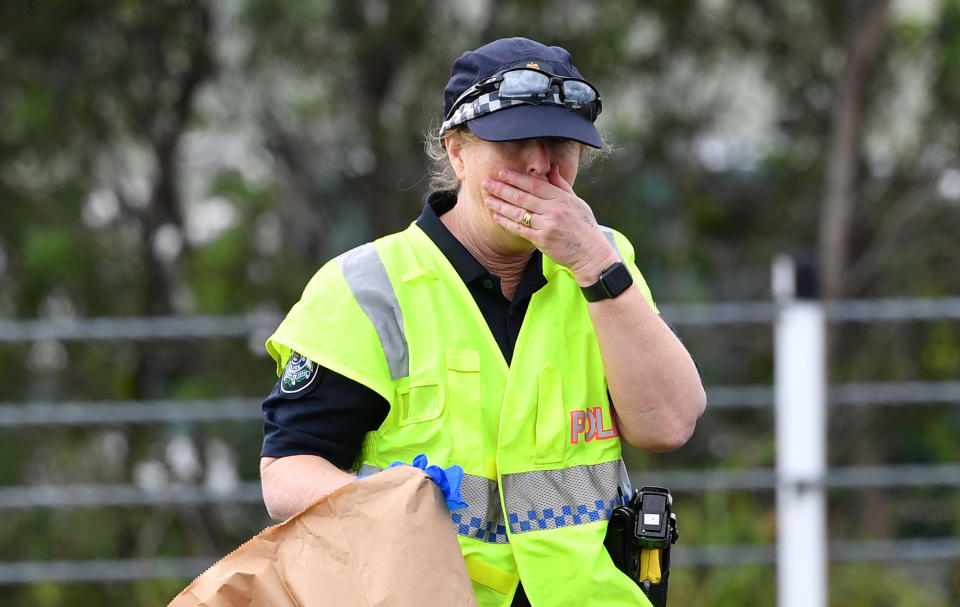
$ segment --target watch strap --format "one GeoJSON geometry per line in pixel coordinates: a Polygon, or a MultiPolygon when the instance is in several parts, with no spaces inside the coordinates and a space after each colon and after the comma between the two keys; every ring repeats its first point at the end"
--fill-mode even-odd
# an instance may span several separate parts
{"type": "Polygon", "coordinates": [[[592,302],[610,298],[615,298],[633,284],[633,278],[625,264],[621,261],[618,261],[601,272],[600,276],[596,282],[592,284],[581,288],[585,298],[588,302],[592,302]]]}

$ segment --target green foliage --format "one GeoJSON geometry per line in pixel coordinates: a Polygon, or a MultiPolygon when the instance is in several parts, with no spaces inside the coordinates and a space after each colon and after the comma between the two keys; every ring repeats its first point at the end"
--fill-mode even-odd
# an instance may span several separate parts
{"type": "Polygon", "coordinates": [[[948,379],[960,376],[960,337],[957,333],[957,327],[948,323],[939,323],[930,327],[928,339],[922,352],[923,362],[932,377],[939,379],[948,379]]]}
{"type": "Polygon", "coordinates": [[[714,605],[718,607],[733,607],[741,605],[754,605],[758,606],[775,605],[776,587],[775,569],[770,566],[739,566],[698,570],[676,569],[671,575],[669,586],[670,603],[680,605],[714,605]]]}
{"type": "Polygon", "coordinates": [[[938,592],[920,580],[911,579],[910,575],[897,571],[891,567],[883,567],[879,568],[864,564],[858,565],[839,565],[831,568],[831,576],[830,605],[840,607],[867,605],[879,607],[944,607],[953,604],[946,592],[938,592]]]}

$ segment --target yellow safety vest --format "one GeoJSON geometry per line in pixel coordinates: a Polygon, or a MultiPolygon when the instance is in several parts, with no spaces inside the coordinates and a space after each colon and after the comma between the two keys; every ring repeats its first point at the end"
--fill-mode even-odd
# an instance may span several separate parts
{"type": "MultiPolygon", "coordinates": [[[[466,285],[431,239],[413,223],[408,229],[346,252],[319,270],[266,346],[281,371],[292,350],[374,390],[391,404],[382,426],[366,435],[356,468],[382,468],[424,452],[432,465],[464,467],[462,494],[469,507],[451,513],[480,606],[508,607],[520,579],[531,604],[538,607],[569,605],[650,605],[636,584],[614,566],[603,544],[607,521],[625,483],[620,442],[611,413],[600,353],[583,296],[570,271],[543,257],[543,271],[548,283],[532,295],[509,367],[466,285]]],[[[633,249],[621,234],[604,228],[650,303],[650,291],[633,262],[633,249]]]]}

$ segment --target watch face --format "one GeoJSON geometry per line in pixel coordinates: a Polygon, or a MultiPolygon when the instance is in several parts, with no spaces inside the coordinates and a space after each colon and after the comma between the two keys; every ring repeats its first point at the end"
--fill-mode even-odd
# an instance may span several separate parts
{"type": "Polygon", "coordinates": [[[619,262],[603,273],[602,280],[609,297],[615,297],[628,288],[633,282],[632,276],[624,263],[619,262]]]}

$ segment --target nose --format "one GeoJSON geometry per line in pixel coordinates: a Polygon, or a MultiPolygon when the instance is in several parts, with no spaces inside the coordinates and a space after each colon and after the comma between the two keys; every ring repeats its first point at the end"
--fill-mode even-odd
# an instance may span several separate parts
{"type": "Polygon", "coordinates": [[[523,153],[523,159],[526,166],[526,174],[533,176],[546,176],[549,172],[551,166],[550,161],[549,149],[544,140],[540,139],[532,139],[524,142],[523,153]]]}

